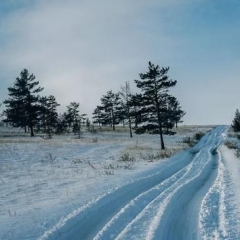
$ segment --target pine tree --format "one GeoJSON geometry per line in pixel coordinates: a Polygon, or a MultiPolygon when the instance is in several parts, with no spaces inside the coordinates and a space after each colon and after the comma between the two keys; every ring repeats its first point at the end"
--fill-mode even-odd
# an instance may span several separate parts
{"type": "Polygon", "coordinates": [[[130,112],[131,118],[133,118],[134,128],[137,129],[139,124],[142,122],[143,112],[143,107],[142,101],[143,103],[143,98],[142,94],[134,94],[136,95],[131,95],[131,97],[129,103],[131,111],[130,112]]]}
{"type": "Polygon", "coordinates": [[[170,130],[174,127],[175,121],[175,116],[176,98],[168,94],[167,93],[164,99],[163,97],[164,103],[161,105],[165,107],[162,109],[166,109],[163,112],[162,116],[162,120],[163,132],[165,134],[172,135],[176,133],[170,130]]]}
{"type": "Polygon", "coordinates": [[[89,118],[86,118],[86,128],[89,130],[91,126],[91,122],[89,118]]]}
{"type": "Polygon", "coordinates": [[[177,129],[178,127],[178,123],[182,123],[183,122],[182,119],[186,113],[186,112],[182,110],[179,102],[177,101],[175,106],[173,107],[175,107],[174,111],[174,115],[175,125],[177,129]]]}
{"type": "Polygon", "coordinates": [[[47,97],[45,96],[39,98],[39,105],[40,105],[39,107],[38,122],[36,127],[38,132],[41,132],[46,133],[46,127],[47,129],[46,124],[47,126],[46,122],[47,108],[47,97]]]}
{"type": "Polygon", "coordinates": [[[104,122],[104,113],[103,115],[101,106],[97,106],[95,110],[94,108],[94,112],[92,113],[93,117],[92,116],[93,122],[93,123],[98,124],[100,128],[101,124],[105,123],[104,122]]]}
{"type": "Polygon", "coordinates": [[[34,131],[33,129],[37,122],[39,107],[39,97],[38,93],[44,89],[38,86],[39,82],[35,81],[35,77],[32,73],[31,76],[26,68],[20,73],[20,77],[17,77],[13,87],[8,88],[10,98],[4,101],[4,103],[6,106],[5,114],[7,119],[5,121],[12,123],[13,126],[20,127],[24,127],[26,132],[27,127],[29,127],[31,131],[31,136],[34,136],[34,131]]]}
{"type": "Polygon", "coordinates": [[[57,107],[61,105],[57,103],[55,97],[53,95],[49,95],[51,96],[47,97],[46,108],[47,112],[46,110],[46,131],[50,139],[51,137],[52,139],[52,134],[54,130],[55,130],[57,125],[58,119],[57,107]]]}
{"type": "Polygon", "coordinates": [[[173,128],[174,124],[176,127],[177,129],[177,124],[180,122],[182,122],[182,118],[186,113],[182,110],[179,102],[176,98],[176,97],[169,95],[167,95],[166,100],[166,115],[165,122],[168,134],[174,134],[174,132],[170,131],[169,130],[173,128]]]}
{"type": "Polygon", "coordinates": [[[163,131],[166,129],[165,122],[166,121],[167,103],[166,98],[167,100],[169,88],[174,87],[178,81],[169,79],[168,75],[169,67],[160,69],[159,65],[155,66],[149,61],[148,72],[144,74],[141,73],[140,76],[141,80],[135,80],[138,88],[140,88],[143,93],[142,110],[143,112],[142,125],[137,128],[136,133],[140,134],[146,132],[153,134],[159,134],[160,138],[161,145],[161,149],[165,149],[163,137],[163,133],[168,133],[163,131]]]}
{"type": "Polygon", "coordinates": [[[240,113],[238,109],[237,109],[235,113],[235,116],[232,123],[232,127],[235,133],[236,132],[240,132],[240,113]]]}
{"type": "Polygon", "coordinates": [[[67,113],[66,118],[68,123],[71,128],[72,126],[72,132],[77,135],[78,135],[79,140],[81,138],[82,130],[82,128],[85,123],[86,118],[86,114],[80,114],[80,112],[79,108],[80,104],[76,102],[71,102],[69,106],[67,106],[67,113]]]}
{"type": "Polygon", "coordinates": [[[115,132],[115,125],[119,124],[120,123],[121,115],[121,109],[120,98],[119,94],[116,94],[111,91],[113,90],[109,90],[105,96],[104,94],[102,98],[101,99],[101,106],[98,106],[97,109],[95,109],[96,112],[100,118],[97,120],[100,120],[102,125],[110,125],[113,129],[115,132]]]}
{"type": "Polygon", "coordinates": [[[56,131],[55,129],[56,134],[61,134],[67,131],[68,126],[67,121],[67,113],[62,113],[64,114],[58,114],[56,126],[56,131]]]}

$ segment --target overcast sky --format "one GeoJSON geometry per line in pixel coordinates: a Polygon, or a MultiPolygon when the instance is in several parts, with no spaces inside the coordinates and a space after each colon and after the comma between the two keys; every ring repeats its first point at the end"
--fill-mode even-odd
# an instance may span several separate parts
{"type": "Polygon", "coordinates": [[[63,112],[71,101],[80,102],[82,111],[90,115],[99,103],[101,96],[111,89],[116,93],[126,81],[130,81],[132,90],[135,90],[134,79],[139,79],[139,73],[147,72],[148,60],[163,67],[170,66],[169,77],[179,82],[171,92],[176,96],[187,113],[184,119],[184,124],[230,124],[236,109],[240,107],[240,0],[105,0],[0,0],[0,103],[9,96],[7,88],[13,86],[15,80],[19,75],[22,69],[26,68],[35,75],[41,86],[45,88],[41,95],[54,95],[62,107],[58,110],[63,112]]]}

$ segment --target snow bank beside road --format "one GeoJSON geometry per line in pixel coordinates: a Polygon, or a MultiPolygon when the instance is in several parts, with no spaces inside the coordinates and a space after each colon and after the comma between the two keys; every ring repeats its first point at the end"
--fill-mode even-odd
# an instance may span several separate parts
{"type": "Polygon", "coordinates": [[[224,182],[225,186],[224,199],[224,210],[226,218],[224,219],[227,226],[229,230],[227,237],[227,239],[239,239],[240,233],[240,159],[236,157],[235,152],[235,150],[231,150],[229,149],[224,145],[223,144],[220,148],[220,152],[222,156],[222,161],[225,169],[224,176],[225,177],[224,182]]]}

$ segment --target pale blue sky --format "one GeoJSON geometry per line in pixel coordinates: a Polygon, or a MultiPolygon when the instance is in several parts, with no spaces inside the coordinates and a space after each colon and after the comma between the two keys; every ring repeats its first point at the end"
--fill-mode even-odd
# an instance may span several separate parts
{"type": "Polygon", "coordinates": [[[161,66],[170,66],[169,76],[179,82],[172,92],[180,101],[183,108],[187,113],[184,119],[184,124],[230,124],[234,115],[236,108],[240,108],[239,94],[240,84],[240,0],[151,0],[147,1],[143,0],[134,1],[124,0],[119,1],[103,0],[0,0],[0,102],[7,98],[7,87],[12,86],[15,79],[24,67],[35,75],[45,89],[41,94],[48,95],[53,94],[62,106],[61,111],[65,110],[65,106],[71,101],[79,101],[84,112],[90,114],[99,103],[101,96],[111,89],[116,92],[125,81],[130,81],[133,91],[135,88],[133,80],[139,78],[139,73],[147,71],[147,64],[149,60],[161,66]]]}

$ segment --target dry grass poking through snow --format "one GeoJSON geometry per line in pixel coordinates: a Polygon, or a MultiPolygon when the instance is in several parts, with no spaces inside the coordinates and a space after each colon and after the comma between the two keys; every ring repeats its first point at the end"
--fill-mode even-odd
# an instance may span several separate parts
{"type": "Polygon", "coordinates": [[[233,149],[235,152],[235,156],[236,154],[237,158],[240,158],[240,133],[238,133],[234,132],[232,128],[229,128],[228,135],[229,138],[226,140],[224,144],[230,149],[233,149]]]}

